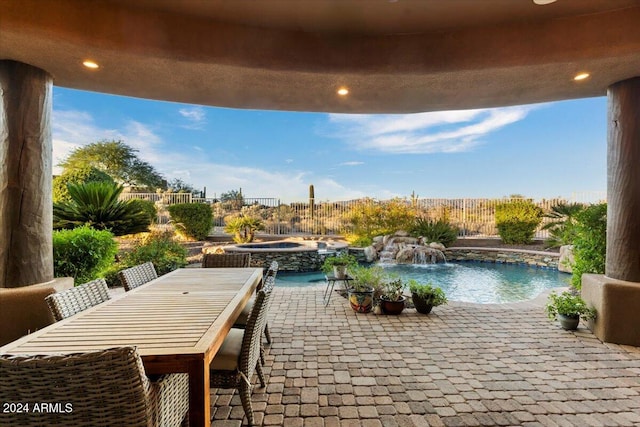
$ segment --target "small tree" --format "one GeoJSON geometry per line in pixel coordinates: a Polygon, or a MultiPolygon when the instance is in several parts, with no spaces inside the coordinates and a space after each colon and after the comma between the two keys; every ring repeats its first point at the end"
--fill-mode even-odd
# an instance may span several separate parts
{"type": "Polygon", "coordinates": [[[572,278],[571,283],[574,288],[581,289],[581,283],[582,275],[586,273],[603,274],[605,270],[606,256],[606,248],[607,206],[605,202],[587,207],[576,215],[574,246],[574,253],[575,263],[572,267],[572,278]]]}
{"type": "Polygon", "coordinates": [[[542,209],[534,204],[531,200],[525,199],[516,199],[497,204],[495,210],[495,219],[498,232],[502,240],[508,244],[527,244],[532,242],[536,228],[540,225],[543,213],[542,209]]]}
{"type": "Polygon", "coordinates": [[[89,167],[93,167],[109,174],[117,183],[143,189],[154,192],[157,188],[166,189],[167,184],[163,177],[148,163],[138,158],[136,150],[127,145],[122,141],[102,141],[90,144],[76,149],[60,164],[65,170],[81,169],[89,167]]]}

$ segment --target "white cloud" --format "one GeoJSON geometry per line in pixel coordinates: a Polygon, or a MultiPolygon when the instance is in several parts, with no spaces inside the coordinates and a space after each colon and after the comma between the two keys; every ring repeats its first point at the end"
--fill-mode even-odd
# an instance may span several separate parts
{"type": "Polygon", "coordinates": [[[365,163],[361,161],[346,161],[348,162],[343,162],[338,165],[341,166],[355,166],[362,165],[365,163]]]}
{"type": "Polygon", "coordinates": [[[290,159],[285,159],[285,163],[290,164],[294,162],[294,160],[289,158],[290,159]]]}
{"type": "Polygon", "coordinates": [[[149,127],[142,123],[132,120],[128,122],[123,131],[101,128],[95,124],[92,116],[85,112],[69,110],[65,111],[54,110],[52,122],[53,158],[53,173],[58,174],[62,172],[61,168],[57,165],[70,154],[73,150],[89,144],[104,140],[121,140],[129,146],[137,150],[138,158],[153,164],[161,160],[165,155],[157,150],[162,142],[161,138],[149,127]]]}
{"type": "Polygon", "coordinates": [[[481,143],[483,136],[523,119],[535,106],[516,106],[499,108],[422,113],[405,115],[353,115],[329,114],[329,121],[340,128],[335,136],[345,140],[357,149],[378,151],[386,153],[445,153],[467,151],[481,143]]]}
{"type": "Polygon", "coordinates": [[[192,129],[196,130],[203,129],[206,122],[206,114],[203,108],[195,106],[197,107],[183,108],[178,111],[180,115],[187,119],[188,123],[182,126],[183,128],[192,129]]]}
{"type": "MultiPolygon", "coordinates": [[[[241,187],[246,197],[270,197],[279,198],[283,203],[304,200],[308,197],[308,185],[314,183],[319,200],[331,199],[342,200],[364,197],[365,193],[345,187],[333,179],[315,176],[302,172],[278,172],[251,167],[227,165],[204,161],[200,156],[190,156],[177,147],[168,151],[160,135],[156,134],[151,127],[136,121],[129,121],[123,131],[100,128],[94,121],[91,115],[85,112],[53,110],[53,157],[55,166],[74,149],[102,140],[120,140],[139,151],[138,156],[149,163],[168,180],[179,178],[200,190],[206,186],[208,196],[241,187]]],[[[61,173],[61,168],[54,168],[54,173],[61,173]]]]}

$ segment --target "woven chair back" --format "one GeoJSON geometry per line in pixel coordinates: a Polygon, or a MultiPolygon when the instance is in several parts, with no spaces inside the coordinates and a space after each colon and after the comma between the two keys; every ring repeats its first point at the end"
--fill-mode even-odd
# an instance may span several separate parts
{"type": "Polygon", "coordinates": [[[107,285],[104,279],[100,278],[67,290],[49,295],[45,300],[55,320],[59,321],[110,299],[107,285]]]}
{"type": "Polygon", "coordinates": [[[142,264],[123,270],[118,273],[118,276],[126,292],[138,287],[158,277],[154,266],[152,262],[147,262],[142,264]]]}
{"type": "Polygon", "coordinates": [[[272,275],[265,280],[264,286],[257,293],[252,311],[248,318],[244,333],[239,364],[240,371],[248,378],[252,378],[255,367],[260,355],[261,342],[267,320],[267,313],[271,296],[275,282],[275,278],[272,275]]]}
{"type": "Polygon", "coordinates": [[[29,404],[28,411],[21,413],[17,411],[0,411],[0,426],[40,426],[44,425],[67,426],[133,426],[147,427],[153,409],[148,404],[148,392],[150,387],[140,357],[132,346],[91,352],[65,355],[45,356],[40,355],[22,356],[0,355],[0,402],[18,402],[22,405],[29,404]],[[49,407],[36,409],[36,405],[46,405],[59,405],[51,411],[49,407]],[[39,411],[47,413],[35,413],[39,411]]]}
{"type": "Polygon", "coordinates": [[[225,253],[223,254],[203,254],[202,268],[245,268],[250,267],[251,257],[251,253],[225,253]]]}

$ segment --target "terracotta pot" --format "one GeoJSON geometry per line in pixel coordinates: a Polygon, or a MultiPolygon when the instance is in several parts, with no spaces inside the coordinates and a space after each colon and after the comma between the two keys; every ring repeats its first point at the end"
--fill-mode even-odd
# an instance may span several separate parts
{"type": "Polygon", "coordinates": [[[405,297],[403,296],[400,300],[394,301],[387,300],[381,297],[381,305],[383,313],[391,315],[398,315],[404,310],[405,306],[405,297]]]}

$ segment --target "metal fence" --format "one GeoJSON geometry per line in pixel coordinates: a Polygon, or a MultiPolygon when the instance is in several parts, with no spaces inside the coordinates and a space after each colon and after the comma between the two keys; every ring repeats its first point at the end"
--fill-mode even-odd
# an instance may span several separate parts
{"type": "MultiPolygon", "coordinates": [[[[208,203],[212,208],[215,231],[222,232],[225,222],[232,217],[243,215],[261,219],[265,227],[262,232],[274,235],[331,235],[342,234],[350,229],[354,213],[369,208],[377,207],[383,209],[388,208],[390,202],[371,199],[332,202],[326,201],[309,203],[308,201],[283,204],[276,198],[241,198],[225,201],[197,198],[187,193],[129,193],[121,195],[122,199],[138,198],[153,201],[158,209],[158,224],[168,224],[171,220],[166,206],[177,203],[208,203]]],[[[513,199],[486,199],[472,198],[456,199],[409,198],[405,199],[394,199],[394,203],[405,205],[414,216],[435,220],[444,219],[458,228],[460,237],[493,237],[498,235],[495,223],[495,215],[496,205],[513,199]]],[[[532,200],[534,204],[540,207],[546,214],[552,207],[561,203],[583,203],[587,204],[605,201],[607,196],[602,192],[578,193],[566,198],[559,197],[550,199],[532,200]]],[[[546,217],[536,232],[536,238],[548,238],[548,231],[541,229],[548,220],[546,217]]]]}

